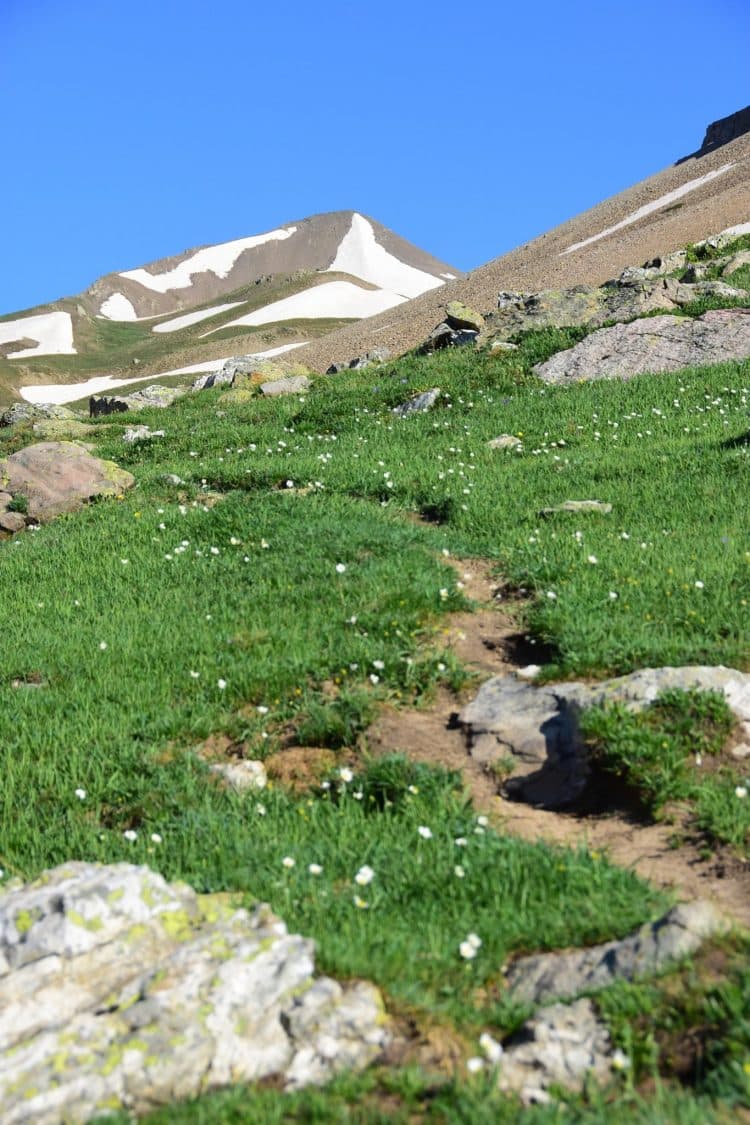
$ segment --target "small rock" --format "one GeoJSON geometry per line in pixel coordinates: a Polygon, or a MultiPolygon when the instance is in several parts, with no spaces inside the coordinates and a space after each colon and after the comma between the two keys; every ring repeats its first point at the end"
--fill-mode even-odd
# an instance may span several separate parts
{"type": "Polygon", "coordinates": [[[597,500],[567,500],[561,504],[553,507],[544,508],[540,510],[539,516],[544,517],[558,513],[570,513],[583,514],[590,513],[609,514],[612,510],[612,506],[610,503],[597,500]]]}
{"type": "Polygon", "coordinates": [[[123,434],[123,441],[130,444],[142,441],[150,440],[157,437],[161,437],[165,436],[165,430],[151,430],[149,426],[145,425],[139,425],[128,427],[123,434]]]}
{"type": "Polygon", "coordinates": [[[503,434],[491,440],[487,444],[490,449],[497,449],[518,448],[523,444],[521,439],[513,435],[503,434]]]}
{"type": "Polygon", "coordinates": [[[506,975],[508,994],[518,1002],[536,1004],[571,998],[585,991],[594,991],[609,986],[616,980],[633,980],[659,971],[675,960],[693,954],[707,938],[727,930],[728,923],[711,903],[703,901],[677,905],[656,922],[646,924],[634,933],[619,941],[612,941],[581,950],[524,957],[515,962],[506,975]]]}
{"type": "Polygon", "coordinates": [[[25,529],[26,523],[25,517],[21,512],[7,511],[0,512],[0,530],[13,534],[21,531],[25,529]]]}
{"type": "Polygon", "coordinates": [[[406,402],[392,409],[392,413],[402,418],[417,413],[425,412],[433,406],[440,394],[440,388],[432,388],[431,390],[423,392],[415,396],[406,402]]]}
{"type": "Polygon", "coordinates": [[[512,352],[518,350],[519,345],[503,340],[496,339],[491,342],[490,349],[491,352],[512,352]]]}
{"type": "Polygon", "coordinates": [[[262,383],[260,386],[261,393],[266,396],[278,396],[282,395],[303,393],[309,390],[311,383],[309,378],[305,375],[299,375],[297,376],[291,376],[262,383]]]}
{"type": "Polygon", "coordinates": [[[198,377],[191,386],[191,390],[194,392],[220,385],[231,384],[235,372],[222,369],[205,374],[198,377]]]}
{"type": "Polygon", "coordinates": [[[455,330],[469,329],[479,332],[483,329],[485,322],[483,315],[458,300],[452,300],[446,306],[446,320],[450,327],[455,330]]]}
{"type": "Polygon", "coordinates": [[[523,1025],[511,1042],[505,1046],[498,1083],[500,1090],[518,1093],[524,1104],[548,1104],[550,1100],[549,1087],[560,1086],[568,1090],[581,1091],[588,1076],[603,1082],[610,1077],[613,1055],[608,1029],[598,1018],[593,1003],[588,999],[582,999],[570,1005],[556,1004],[541,1009],[523,1025]]]}
{"type": "Polygon", "coordinates": [[[732,255],[727,262],[722,271],[722,277],[729,277],[738,270],[745,267],[750,266],[750,250],[744,250],[732,255]]]}
{"type": "Polygon", "coordinates": [[[268,781],[265,768],[262,762],[257,760],[239,760],[235,762],[223,763],[216,763],[210,766],[210,772],[222,777],[231,787],[240,792],[250,789],[264,789],[268,781]]]}
{"type": "Polygon", "coordinates": [[[0,491],[0,511],[6,510],[11,503],[13,498],[11,494],[4,491],[0,491]]]}
{"type": "Polygon", "coordinates": [[[449,347],[464,346],[476,343],[478,336],[478,330],[465,328],[456,329],[446,322],[441,322],[431,333],[425,342],[416,350],[417,354],[424,355],[449,347]]]}
{"type": "Polygon", "coordinates": [[[181,386],[167,386],[154,384],[125,396],[113,396],[98,398],[92,396],[89,400],[89,415],[93,417],[128,411],[137,411],[148,408],[166,408],[186,393],[186,388],[181,386]]]}
{"type": "Polygon", "coordinates": [[[161,474],[160,479],[169,484],[175,486],[184,485],[186,482],[176,474],[172,473],[161,474]]]}
{"type": "Polygon", "coordinates": [[[733,757],[738,760],[744,760],[750,756],[750,744],[746,743],[742,743],[732,748],[730,752],[733,757]]]}
{"type": "Polygon", "coordinates": [[[527,681],[535,680],[539,675],[541,671],[541,666],[531,664],[524,667],[517,668],[515,673],[518,678],[527,681]]]}

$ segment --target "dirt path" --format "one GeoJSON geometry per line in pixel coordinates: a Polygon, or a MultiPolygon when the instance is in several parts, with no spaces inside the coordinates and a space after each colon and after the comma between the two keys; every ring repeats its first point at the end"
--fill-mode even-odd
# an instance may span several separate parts
{"type": "MultiPolygon", "coordinates": [[[[418,710],[385,709],[367,733],[371,751],[378,755],[399,751],[418,761],[459,770],[477,808],[492,816],[498,826],[525,839],[568,845],[586,844],[593,851],[605,852],[612,862],[630,869],[659,886],[674,889],[681,899],[703,898],[711,900],[744,926],[750,926],[750,865],[727,854],[705,858],[698,842],[670,843],[676,828],[662,824],[643,824],[616,810],[593,814],[583,814],[544,810],[502,797],[497,779],[469,756],[464,732],[456,723],[456,714],[467,700],[442,689],[431,708],[418,710]]],[[[509,674],[520,665],[512,654],[517,649],[518,629],[511,615],[497,599],[496,584],[486,561],[463,560],[453,561],[468,596],[480,604],[475,613],[454,614],[446,643],[479,677],[466,696],[474,695],[480,682],[494,675],[509,674]]]]}

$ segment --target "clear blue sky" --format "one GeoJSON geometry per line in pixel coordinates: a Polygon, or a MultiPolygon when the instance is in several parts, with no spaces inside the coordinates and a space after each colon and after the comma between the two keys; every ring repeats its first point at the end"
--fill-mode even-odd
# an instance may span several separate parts
{"type": "Polygon", "coordinates": [[[125,0],[0,0],[0,221],[1,227],[0,312],[9,312],[79,291],[105,272],[128,269],[189,247],[251,234],[321,211],[349,208],[364,211],[454,266],[471,269],[698,148],[707,122],[750,104],[750,8],[746,0],[637,0],[615,3],[540,0],[528,5],[491,0],[460,4],[443,0],[332,0],[125,0]]]}

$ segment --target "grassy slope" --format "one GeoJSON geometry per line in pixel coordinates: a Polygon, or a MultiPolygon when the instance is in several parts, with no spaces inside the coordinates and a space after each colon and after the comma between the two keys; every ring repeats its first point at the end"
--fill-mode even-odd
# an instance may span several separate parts
{"type": "MultiPolygon", "coordinates": [[[[519,1019],[492,987],[500,965],[510,951],[588,942],[623,932],[660,906],[650,890],[595,856],[521,844],[479,824],[449,778],[402,764],[356,765],[356,781],[298,799],[278,790],[246,799],[206,784],[205,764],[194,749],[209,735],[224,731],[254,757],[274,748],[279,731],[313,722],[322,739],[367,710],[367,697],[422,698],[440,679],[456,683],[459,673],[439,650],[439,617],[463,600],[441,550],[493,558],[511,586],[527,590],[526,626],[552,655],[550,671],[601,673],[652,664],[699,661],[748,667],[747,411],[749,364],[551,390],[529,380],[529,365],[572,338],[555,331],[532,336],[510,357],[449,353],[318,382],[308,397],[217,407],[218,392],[206,392],[142,419],[167,430],[166,440],[125,450],[118,421],[102,429],[101,451],[133,467],[137,491],[0,547],[0,597],[7,608],[0,646],[0,744],[3,754],[2,865],[27,877],[65,857],[145,861],[202,889],[233,889],[268,899],[290,925],[319,938],[321,965],[333,973],[366,975],[381,983],[396,1008],[450,1023],[469,1045],[484,1027],[502,1035],[519,1019]],[[538,518],[539,510],[569,497],[613,502],[611,516],[538,518]],[[432,384],[443,390],[431,413],[399,422],[388,408],[432,384]],[[523,434],[523,452],[492,453],[485,443],[500,432],[523,434]],[[466,965],[457,946],[471,929],[484,939],[479,957],[466,965]],[[377,873],[366,890],[352,881],[362,863],[377,873]],[[175,471],[189,484],[179,492],[160,478],[175,471]],[[416,511],[440,522],[419,526],[403,517],[416,511]],[[41,688],[13,687],[13,681],[42,681],[41,688]],[[329,682],[342,694],[332,705],[329,682]]],[[[337,1089],[285,1102],[270,1094],[228,1096],[160,1116],[173,1120],[280,1120],[296,1104],[302,1120],[336,1119],[337,1089]]],[[[735,972],[726,997],[710,1014],[725,1041],[740,1044],[713,1063],[703,1084],[714,1096],[737,1097],[750,1036],[733,1010],[745,986],[735,972]]],[[[472,1085],[444,1088],[435,1120],[503,1120],[509,1108],[472,1085]]],[[[712,1109],[671,1092],[662,1119],[705,1120],[712,1109]]],[[[398,1103],[433,1113],[421,1078],[398,1103]]],[[[634,1103],[621,1102],[633,1120],[649,1120],[634,1103]]],[[[596,1121],[597,1105],[569,1110],[596,1121]]]]}

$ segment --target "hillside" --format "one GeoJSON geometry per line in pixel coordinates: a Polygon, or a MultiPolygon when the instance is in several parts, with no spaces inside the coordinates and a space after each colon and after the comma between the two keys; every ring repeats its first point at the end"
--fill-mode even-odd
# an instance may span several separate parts
{"type": "Polygon", "coordinates": [[[446,302],[458,299],[484,313],[495,308],[499,292],[516,290],[525,292],[582,284],[597,285],[618,275],[623,269],[662,256],[728,228],[750,223],[750,115],[744,110],[708,127],[703,144],[696,152],[516,249],[495,259],[437,291],[426,293],[405,305],[369,319],[365,324],[346,327],[301,350],[298,358],[318,371],[381,345],[397,355],[421,343],[442,318],[446,302]]]}
{"type": "Polygon", "coordinates": [[[355,212],[335,212],[301,220],[264,234],[199,248],[137,268],[105,276],[80,295],[0,318],[0,399],[15,397],[24,385],[74,383],[97,377],[113,387],[137,375],[172,374],[186,368],[206,371],[220,365],[230,355],[246,352],[278,354],[352,321],[391,308],[455,277],[456,272],[378,223],[355,212]]]}
{"type": "MultiPolygon", "coordinates": [[[[612,284],[507,303],[508,323],[458,345],[325,375],[286,376],[282,364],[238,356],[218,380],[101,416],[22,402],[0,420],[0,712],[0,1117],[4,1125],[173,1125],[353,1121],[368,1125],[603,1125],[725,1125],[750,1113],[750,258],[750,231],[723,237],[706,225],[702,243],[612,284]]],[[[88,321],[118,339],[166,340],[212,321],[173,306],[157,323],[88,321]]],[[[321,283],[348,282],[373,261],[371,242],[369,256],[337,250],[321,283]]],[[[741,141],[731,121],[710,128],[704,152],[741,141]]],[[[394,309],[400,314],[466,288],[452,283],[394,309]]],[[[172,260],[150,272],[163,278],[183,265],[172,260]]],[[[566,255],[592,253],[617,231],[566,255]]],[[[242,286],[209,299],[230,306],[242,286]]],[[[116,294],[105,287],[93,299],[99,309],[116,294]]]]}

